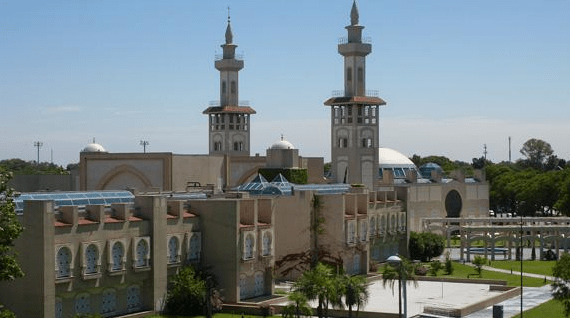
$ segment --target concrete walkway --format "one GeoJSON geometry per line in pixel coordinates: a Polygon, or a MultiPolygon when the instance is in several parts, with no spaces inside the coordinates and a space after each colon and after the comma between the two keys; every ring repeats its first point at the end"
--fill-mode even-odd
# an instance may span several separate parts
{"type": "MultiPolygon", "coordinates": [[[[523,302],[523,311],[533,308],[551,299],[552,299],[551,288],[550,284],[540,287],[524,287],[522,300],[523,302]]],[[[503,306],[503,318],[508,318],[520,314],[520,309],[521,297],[514,297],[496,305],[503,306]]],[[[493,308],[492,306],[467,316],[465,318],[485,318],[492,317],[493,313],[493,308]]],[[[508,274],[521,275],[520,271],[513,271],[495,268],[488,266],[483,266],[483,270],[494,271],[508,274]]],[[[548,280],[554,280],[555,277],[523,272],[523,276],[538,278],[540,279],[545,278],[548,280]]],[[[468,265],[474,265],[471,263],[465,263],[468,265]]]]}

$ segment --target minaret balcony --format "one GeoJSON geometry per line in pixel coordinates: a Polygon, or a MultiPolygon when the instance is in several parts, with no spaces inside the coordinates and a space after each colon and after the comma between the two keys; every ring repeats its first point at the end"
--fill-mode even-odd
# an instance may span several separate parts
{"type": "Polygon", "coordinates": [[[365,56],[371,53],[371,44],[367,43],[355,43],[347,42],[349,43],[339,44],[338,47],[338,53],[344,56],[365,56]]]}
{"type": "Polygon", "coordinates": [[[243,60],[233,59],[220,59],[215,61],[215,68],[220,71],[237,71],[241,70],[244,66],[244,64],[243,60]]]}

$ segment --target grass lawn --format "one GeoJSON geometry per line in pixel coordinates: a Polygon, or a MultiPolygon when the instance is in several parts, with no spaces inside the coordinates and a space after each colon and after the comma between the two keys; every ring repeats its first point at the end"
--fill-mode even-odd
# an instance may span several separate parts
{"type": "MultiPolygon", "coordinates": [[[[529,310],[523,312],[523,318],[544,318],[546,317],[551,318],[566,318],[563,312],[563,308],[562,303],[554,300],[551,300],[529,310]]],[[[517,315],[512,318],[521,318],[520,314],[517,315]]]]}
{"type": "MultiPolygon", "coordinates": [[[[480,277],[476,275],[475,268],[471,266],[458,263],[454,262],[454,271],[452,275],[445,275],[442,269],[437,275],[441,277],[452,278],[468,278],[468,274],[471,274],[469,278],[477,279],[480,277]]],[[[508,274],[485,270],[483,270],[480,278],[485,279],[503,280],[507,281],[507,286],[520,286],[520,275],[508,274]]],[[[527,287],[539,287],[550,283],[550,280],[545,283],[543,279],[527,277],[523,277],[523,285],[527,287]]],[[[429,263],[424,265],[429,268],[429,263]]],[[[523,267],[524,270],[524,264],[523,267]]]]}
{"type": "MultiPolygon", "coordinates": [[[[552,269],[556,262],[557,261],[532,261],[523,261],[523,272],[532,273],[547,276],[552,276],[552,269]]],[[[507,270],[520,271],[520,261],[492,261],[491,266],[493,267],[507,270]]]]}
{"type": "MultiPolygon", "coordinates": [[[[213,318],[241,318],[242,316],[241,314],[217,313],[213,315],[213,318]]],[[[191,316],[178,316],[158,315],[152,315],[144,317],[147,318],[186,318],[191,316]]],[[[262,316],[243,315],[244,318],[247,318],[260,317],[262,316]]],[[[280,316],[266,316],[269,318],[283,318],[280,316]]],[[[195,318],[205,318],[205,316],[192,316],[195,318]]]]}

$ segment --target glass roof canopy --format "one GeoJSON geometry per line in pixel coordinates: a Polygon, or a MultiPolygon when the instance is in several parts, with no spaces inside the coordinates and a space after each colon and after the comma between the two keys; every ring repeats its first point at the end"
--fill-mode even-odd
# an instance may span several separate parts
{"type": "Polygon", "coordinates": [[[348,192],[351,186],[348,184],[294,184],[289,182],[285,177],[280,174],[273,180],[269,182],[259,173],[251,182],[240,185],[234,190],[248,192],[255,195],[292,195],[293,191],[306,191],[310,190],[314,191],[318,194],[336,194],[348,192]]]}
{"type": "Polygon", "coordinates": [[[45,193],[41,192],[35,193],[23,193],[13,199],[16,206],[16,214],[22,214],[24,206],[24,201],[29,200],[51,200],[55,201],[55,207],[64,206],[71,206],[102,205],[110,205],[113,203],[134,203],[134,195],[128,191],[95,191],[91,192],[53,192],[45,193]]]}

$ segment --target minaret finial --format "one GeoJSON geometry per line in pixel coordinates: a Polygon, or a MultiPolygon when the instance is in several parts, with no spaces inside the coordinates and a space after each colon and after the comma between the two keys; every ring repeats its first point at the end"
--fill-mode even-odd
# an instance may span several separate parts
{"type": "Polygon", "coordinates": [[[350,16],[351,16],[351,25],[358,25],[359,23],[359,14],[357,5],[356,0],[353,0],[353,3],[350,16]]]}
{"type": "Polygon", "coordinates": [[[281,141],[283,141],[284,137],[282,133],[281,136],[281,141]]]}
{"type": "Polygon", "coordinates": [[[228,16],[227,23],[228,23],[225,35],[226,44],[232,44],[233,40],[233,36],[230,23],[230,8],[228,5],[228,16]]]}

